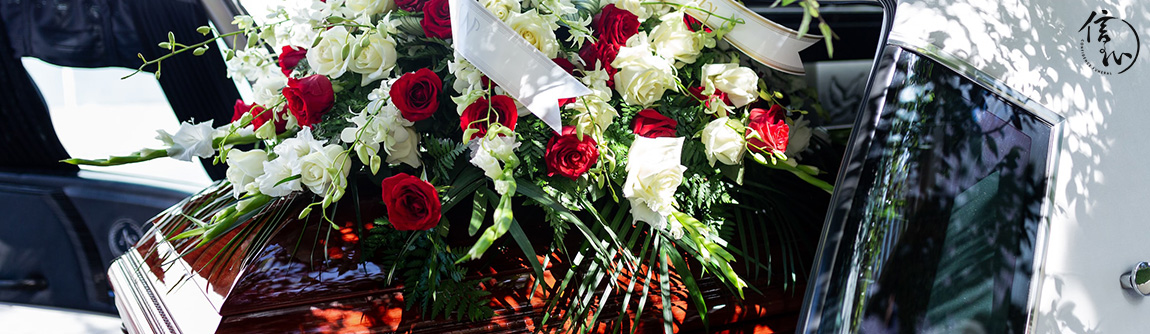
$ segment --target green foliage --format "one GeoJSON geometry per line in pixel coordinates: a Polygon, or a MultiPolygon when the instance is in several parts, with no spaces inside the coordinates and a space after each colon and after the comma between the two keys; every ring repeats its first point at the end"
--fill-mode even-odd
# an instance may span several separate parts
{"type": "Polygon", "coordinates": [[[404,297],[408,308],[418,307],[424,311],[423,316],[435,319],[440,316],[451,317],[459,321],[479,321],[493,316],[493,311],[488,304],[489,292],[479,289],[480,279],[467,279],[465,267],[458,266],[454,263],[462,256],[463,250],[449,247],[443,237],[442,226],[427,231],[403,232],[388,228],[373,228],[368,236],[362,240],[362,247],[370,259],[382,267],[388,269],[389,279],[399,277],[404,285],[404,297]]]}
{"type": "Polygon", "coordinates": [[[423,140],[424,146],[427,150],[427,157],[424,161],[432,175],[432,180],[450,180],[450,172],[456,168],[457,159],[461,165],[466,164],[466,155],[461,155],[466,151],[468,147],[466,143],[460,143],[451,139],[443,138],[435,138],[429,137],[423,140]]]}

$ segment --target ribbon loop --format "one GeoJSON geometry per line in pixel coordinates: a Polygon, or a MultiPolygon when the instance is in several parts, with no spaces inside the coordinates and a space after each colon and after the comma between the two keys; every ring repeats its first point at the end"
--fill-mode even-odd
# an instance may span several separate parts
{"type": "Polygon", "coordinates": [[[680,5],[699,4],[699,8],[707,9],[711,14],[688,7],[687,13],[705,22],[708,26],[718,27],[728,23],[725,18],[740,20],[744,23],[735,25],[724,37],[729,43],[758,62],[782,72],[799,75],[806,74],[798,52],[819,41],[822,36],[807,34],[800,38],[797,32],[767,19],[761,16],[733,0],[701,0],[697,2],[688,0],[670,0],[680,5]]]}
{"type": "Polygon", "coordinates": [[[592,91],[525,40],[517,33],[474,0],[449,0],[454,47],[456,51],[514,98],[524,104],[529,110],[557,132],[561,132],[562,127],[558,99],[590,95],[592,91]]]}

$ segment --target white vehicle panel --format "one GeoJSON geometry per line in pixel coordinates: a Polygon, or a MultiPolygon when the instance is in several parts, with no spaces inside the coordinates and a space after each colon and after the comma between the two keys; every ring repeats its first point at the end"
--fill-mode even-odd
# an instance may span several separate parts
{"type": "Polygon", "coordinates": [[[979,80],[1002,83],[1024,106],[1041,116],[1049,110],[1061,136],[1054,144],[1055,155],[1048,223],[1038,236],[1039,246],[1030,302],[1032,309],[1029,331],[1035,333],[1150,333],[1150,301],[1120,286],[1119,277],[1141,261],[1150,261],[1150,224],[1146,224],[1150,155],[1147,135],[1150,122],[1150,63],[1150,54],[1150,1],[1057,1],[977,0],[955,1],[927,0],[899,2],[889,42],[936,57],[979,80]],[[1102,45],[1097,20],[1109,17],[1102,28],[1110,41],[1102,45]],[[1100,45],[1115,53],[1100,65],[1100,45]]]}

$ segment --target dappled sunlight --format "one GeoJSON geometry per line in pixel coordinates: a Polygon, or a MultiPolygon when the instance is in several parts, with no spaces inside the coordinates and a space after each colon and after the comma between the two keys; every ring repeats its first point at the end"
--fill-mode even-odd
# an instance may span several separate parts
{"type": "Polygon", "coordinates": [[[1142,241],[1150,227],[1141,227],[1144,189],[1150,188],[1150,177],[1145,176],[1145,157],[1150,155],[1144,134],[1150,115],[1146,113],[1145,88],[1150,82],[1150,62],[1146,39],[1150,34],[1150,7],[1135,1],[1065,2],[1055,6],[1035,0],[1007,1],[973,0],[951,5],[949,1],[906,1],[898,6],[891,42],[912,46],[933,45],[941,56],[954,58],[960,71],[984,73],[1018,95],[1012,97],[1031,108],[1039,106],[1039,116],[1055,122],[1054,163],[1046,247],[1037,256],[1044,266],[1034,278],[1040,282],[1039,295],[1030,302],[1037,307],[1036,333],[1085,333],[1146,328],[1128,321],[1145,312],[1143,304],[1129,297],[1117,286],[1117,277],[1132,264],[1150,258],[1150,248],[1142,241]],[[1140,55],[1127,72],[1110,73],[1089,62],[1083,46],[1084,26],[1092,13],[1106,10],[1118,20],[1128,21],[1141,38],[1140,55]]]}

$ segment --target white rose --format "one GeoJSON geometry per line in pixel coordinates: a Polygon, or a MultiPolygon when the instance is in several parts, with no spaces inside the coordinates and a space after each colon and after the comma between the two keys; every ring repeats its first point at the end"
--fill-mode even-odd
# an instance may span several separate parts
{"type": "Polygon", "coordinates": [[[397,57],[395,47],[396,45],[391,36],[386,36],[377,31],[359,36],[355,41],[354,56],[348,65],[349,70],[363,75],[361,81],[361,86],[365,86],[374,81],[386,78],[395,65],[397,57]]]}
{"type": "Polygon", "coordinates": [[[674,59],[687,64],[694,63],[704,46],[705,39],[703,34],[691,32],[683,22],[683,12],[677,11],[661,16],[662,22],[653,29],[649,37],[651,45],[657,54],[666,59],[674,59]]]}
{"type": "Polygon", "coordinates": [[[713,94],[716,89],[726,93],[734,107],[741,107],[752,102],[757,98],[758,88],[758,78],[754,71],[745,67],[740,67],[736,64],[712,64],[704,65],[702,69],[702,73],[704,85],[704,94],[709,95],[713,94]]]}
{"type": "Polygon", "coordinates": [[[315,194],[326,197],[330,189],[334,195],[331,200],[338,200],[343,193],[346,185],[346,179],[351,167],[351,161],[349,155],[344,153],[344,149],[341,145],[331,144],[302,157],[300,165],[300,181],[315,194]]]}
{"type": "Polygon", "coordinates": [[[616,88],[622,96],[625,102],[632,105],[648,106],[660,100],[666,91],[676,89],[676,82],[673,74],[669,71],[655,66],[637,65],[620,68],[615,77],[616,88]]]}
{"type": "Polygon", "coordinates": [[[746,147],[744,135],[743,125],[736,120],[730,119],[727,117],[722,117],[708,123],[702,131],[702,141],[705,147],[705,154],[712,168],[717,160],[727,165],[737,165],[741,164],[746,147]]]}
{"type": "Polygon", "coordinates": [[[335,26],[320,34],[320,42],[313,48],[308,51],[306,56],[309,65],[316,73],[333,78],[339,77],[345,73],[348,67],[350,54],[344,54],[345,47],[350,48],[348,39],[350,35],[346,29],[342,26],[335,26]]]}
{"type": "Polygon", "coordinates": [[[183,122],[175,134],[170,134],[163,130],[159,130],[156,139],[161,140],[167,147],[167,152],[168,156],[179,160],[188,161],[192,161],[192,156],[204,158],[212,157],[215,153],[212,143],[215,130],[212,126],[210,121],[194,124],[187,122],[183,122]]]}
{"type": "Polygon", "coordinates": [[[252,87],[254,96],[254,103],[265,106],[275,106],[283,97],[282,90],[287,84],[287,78],[279,71],[274,71],[256,80],[252,87]]]}
{"type": "Polygon", "coordinates": [[[614,76],[616,87],[626,103],[634,105],[648,106],[661,99],[667,89],[677,90],[673,67],[671,62],[653,53],[645,33],[641,32],[628,39],[627,45],[621,48],[612,64],[618,71],[614,76]]]}
{"type": "Polygon", "coordinates": [[[812,129],[809,124],[810,123],[801,116],[798,118],[791,122],[787,122],[789,127],[789,135],[786,153],[787,157],[795,156],[806,150],[809,145],[812,134],[812,129]]]}
{"type": "Polygon", "coordinates": [[[395,143],[385,143],[385,150],[388,154],[386,162],[392,164],[404,163],[416,168],[421,166],[418,149],[420,137],[411,127],[405,127],[404,131],[394,134],[395,143]]]}
{"type": "Polygon", "coordinates": [[[631,210],[634,221],[644,221],[656,228],[663,229],[668,228],[667,216],[674,212],[673,199],[676,190],[682,182],[683,173],[686,169],[680,162],[684,137],[671,137],[649,138],[636,136],[628,153],[627,178],[623,186],[623,195],[631,202],[631,210]]]}
{"type": "Polygon", "coordinates": [[[228,153],[226,161],[228,168],[226,172],[226,178],[233,186],[233,196],[238,199],[245,193],[251,193],[258,192],[258,185],[254,182],[257,177],[264,174],[263,163],[267,161],[267,154],[264,150],[256,150],[247,151],[233,150],[228,153]]]}
{"type": "Polygon", "coordinates": [[[362,16],[367,16],[369,17],[379,13],[388,12],[394,9],[396,6],[393,0],[346,0],[345,6],[353,11],[358,13],[362,16]]]}
{"type": "Polygon", "coordinates": [[[559,45],[555,36],[555,30],[559,30],[559,26],[545,17],[538,14],[532,9],[525,13],[512,15],[507,21],[508,25],[530,44],[534,46],[545,55],[549,58],[556,58],[559,50],[559,45]]]}
{"type": "Polygon", "coordinates": [[[519,1],[515,0],[480,0],[481,4],[490,12],[502,21],[507,22],[510,17],[514,14],[521,13],[521,7],[519,1]]]}
{"type": "Polygon", "coordinates": [[[647,0],[616,0],[615,5],[619,8],[629,11],[636,15],[641,22],[644,21],[653,16],[657,17],[673,8],[669,6],[665,5],[642,4],[647,0]]]}

